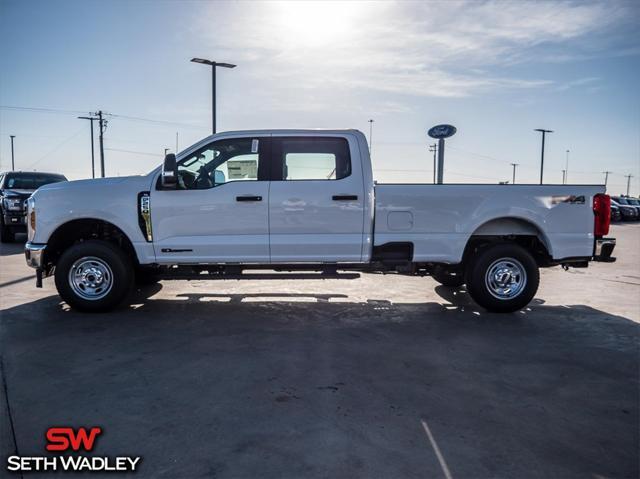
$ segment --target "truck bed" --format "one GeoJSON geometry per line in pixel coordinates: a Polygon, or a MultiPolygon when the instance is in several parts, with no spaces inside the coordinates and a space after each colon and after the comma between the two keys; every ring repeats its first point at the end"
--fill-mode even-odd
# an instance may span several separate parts
{"type": "Polygon", "coordinates": [[[489,185],[455,184],[438,185],[424,184],[375,184],[375,203],[374,246],[398,242],[413,242],[413,261],[452,263],[460,263],[465,246],[472,235],[498,235],[504,231],[517,229],[522,234],[535,234],[542,240],[554,261],[572,257],[589,257],[593,255],[594,241],[593,229],[594,217],[592,207],[594,194],[606,192],[604,185],[489,185]]]}

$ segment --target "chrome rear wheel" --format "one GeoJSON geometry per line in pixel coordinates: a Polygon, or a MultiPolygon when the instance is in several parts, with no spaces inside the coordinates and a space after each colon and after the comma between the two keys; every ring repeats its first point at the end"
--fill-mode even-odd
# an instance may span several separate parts
{"type": "Polygon", "coordinates": [[[485,282],[487,289],[492,296],[500,300],[508,300],[517,297],[525,288],[527,280],[527,275],[524,266],[517,260],[513,258],[500,258],[492,263],[486,271],[485,282]]]}

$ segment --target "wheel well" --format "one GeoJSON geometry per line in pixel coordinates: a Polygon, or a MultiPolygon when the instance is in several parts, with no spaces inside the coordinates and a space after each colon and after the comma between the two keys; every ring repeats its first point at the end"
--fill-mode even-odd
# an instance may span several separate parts
{"type": "Polygon", "coordinates": [[[537,235],[474,235],[468,241],[463,254],[462,264],[465,264],[474,253],[488,246],[500,243],[514,243],[519,245],[526,249],[533,257],[538,265],[542,267],[548,265],[551,261],[551,257],[545,245],[537,235]]]}
{"type": "Polygon", "coordinates": [[[97,219],[87,218],[69,221],[56,229],[47,242],[47,261],[55,264],[64,251],[76,243],[92,239],[100,239],[114,244],[118,246],[137,264],[137,257],[135,251],[131,242],[127,236],[121,229],[109,222],[97,219]]]}

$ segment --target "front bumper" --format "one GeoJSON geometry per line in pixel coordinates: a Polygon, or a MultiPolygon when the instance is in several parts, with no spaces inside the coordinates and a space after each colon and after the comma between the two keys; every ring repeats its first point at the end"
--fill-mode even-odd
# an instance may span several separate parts
{"type": "Polygon", "coordinates": [[[45,256],[46,244],[36,244],[29,242],[25,246],[25,258],[28,266],[33,268],[43,270],[45,263],[45,256]]]}
{"type": "Polygon", "coordinates": [[[8,214],[4,213],[3,218],[2,217],[4,225],[8,226],[17,227],[26,227],[26,212],[17,212],[19,213],[8,214]]]}
{"type": "Polygon", "coordinates": [[[616,258],[611,256],[614,250],[616,245],[616,238],[598,238],[595,242],[594,255],[593,260],[600,262],[615,262],[616,258]]]}

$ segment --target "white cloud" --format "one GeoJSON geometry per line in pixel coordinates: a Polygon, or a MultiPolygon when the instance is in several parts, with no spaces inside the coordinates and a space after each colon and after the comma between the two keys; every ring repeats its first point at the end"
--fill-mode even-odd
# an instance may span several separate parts
{"type": "MultiPolygon", "coordinates": [[[[363,89],[409,96],[462,97],[497,89],[539,88],[554,85],[554,79],[517,77],[504,73],[506,67],[541,60],[541,53],[551,57],[556,47],[570,58],[568,46],[585,37],[605,31],[628,17],[629,3],[525,2],[436,2],[416,3],[350,2],[295,2],[212,4],[209,14],[201,15],[195,34],[208,40],[210,49],[222,56],[249,63],[252,77],[262,82],[268,76],[275,95],[298,96],[309,101],[309,91],[315,92],[316,105],[321,107],[324,91],[363,89]],[[277,91],[280,84],[288,84],[286,91],[277,91]]],[[[585,79],[561,83],[557,88],[564,89],[585,84],[585,79]]]]}

